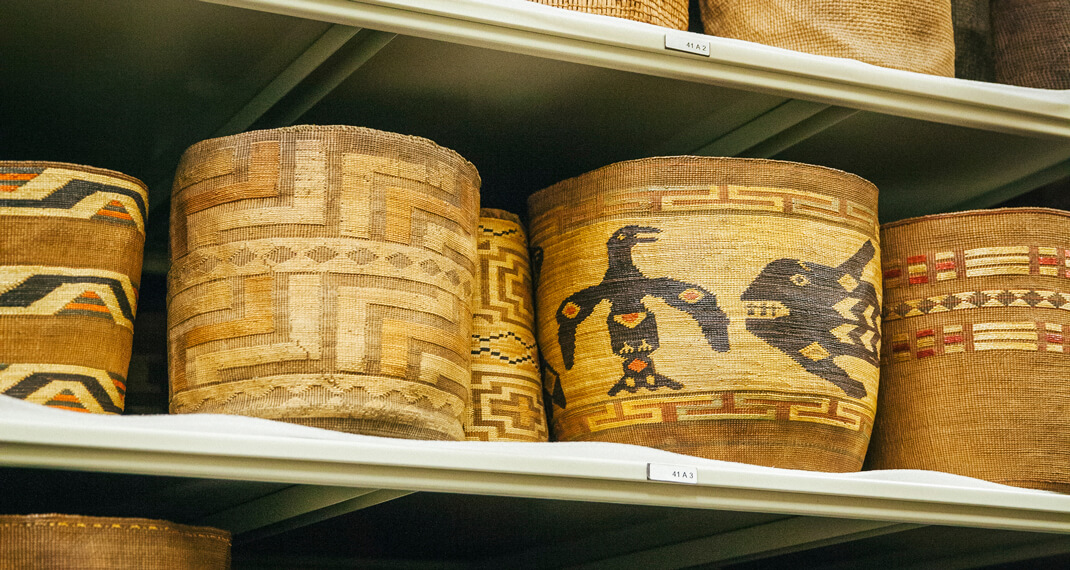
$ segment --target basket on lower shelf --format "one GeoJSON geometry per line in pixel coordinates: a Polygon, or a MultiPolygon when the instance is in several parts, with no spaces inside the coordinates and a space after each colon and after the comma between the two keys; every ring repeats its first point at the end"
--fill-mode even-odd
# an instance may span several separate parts
{"type": "Polygon", "coordinates": [[[823,167],[767,160],[696,157],[665,157],[617,163],[566,181],[534,194],[529,200],[531,243],[542,264],[536,288],[539,344],[556,439],[630,443],[704,457],[779,467],[829,471],[856,471],[861,467],[871,431],[877,397],[880,302],[877,188],[856,176],[823,167]]]}
{"type": "Polygon", "coordinates": [[[853,59],[880,66],[943,76],[955,76],[955,49],[950,0],[700,0],[705,32],[710,35],[739,39],[812,54],[853,59]]]}
{"type": "Polygon", "coordinates": [[[33,515],[0,515],[0,568],[47,570],[57,570],[75,568],[82,570],[221,570],[230,568],[230,533],[219,529],[181,525],[162,520],[134,518],[95,517],[55,514],[33,515]]]}
{"type": "Polygon", "coordinates": [[[1070,212],[1036,208],[973,211],[924,217],[886,224],[882,229],[885,306],[880,411],[866,468],[936,470],[1024,487],[1070,492],[1070,307],[1070,212]]]}
{"type": "Polygon", "coordinates": [[[168,288],[171,411],[243,414],[362,434],[423,439],[463,439],[462,418],[469,401],[471,300],[476,257],[479,176],[473,166],[457,154],[425,139],[355,127],[301,126],[247,133],[204,141],[187,150],[177,171],[172,206],[172,263],[168,288]]]}
{"type": "Polygon", "coordinates": [[[110,414],[122,413],[125,403],[125,384],[130,360],[145,235],[148,190],[142,182],[124,174],[98,168],[65,163],[0,161],[0,394],[63,409],[110,414]]]}
{"type": "Polygon", "coordinates": [[[687,30],[689,22],[688,9],[688,0],[531,0],[538,3],[581,12],[622,18],[679,30],[687,30]]]}
{"type": "Polygon", "coordinates": [[[1070,3],[1065,0],[991,0],[992,27],[995,41],[995,75],[998,82],[1029,87],[1051,89],[1070,89],[1070,3]]]}

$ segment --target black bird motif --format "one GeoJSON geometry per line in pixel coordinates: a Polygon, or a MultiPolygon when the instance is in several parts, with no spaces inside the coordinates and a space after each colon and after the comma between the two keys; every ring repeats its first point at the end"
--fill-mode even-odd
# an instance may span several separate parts
{"type": "Polygon", "coordinates": [[[742,295],[747,315],[746,328],[767,343],[788,355],[806,370],[840,387],[849,396],[860,398],[868,393],[862,383],[850,377],[846,371],[834,363],[834,357],[843,355],[852,356],[878,367],[881,336],[879,303],[874,285],[862,280],[862,271],[876,253],[873,245],[869,240],[851,257],[836,268],[792,259],[779,259],[768,264],[742,295]]]}
{"type": "Polygon", "coordinates": [[[622,358],[623,376],[607,392],[611,397],[623,390],[633,394],[643,387],[652,391],[662,387],[678,390],[684,385],[656,372],[651,355],[660,345],[655,315],[645,307],[643,300],[647,296],[659,298],[672,307],[686,313],[696,321],[710,346],[717,351],[724,352],[729,350],[727,330],[728,318],[717,303],[714,295],[702,287],[665,277],[648,279],[633,263],[632,249],[636,244],[657,242],[658,228],[629,225],[614,232],[607,242],[609,266],[601,282],[571,295],[562,302],[557,312],[558,339],[566,369],[571,369],[574,363],[576,329],[603,300],[611,303],[607,323],[612,351],[622,358]]]}

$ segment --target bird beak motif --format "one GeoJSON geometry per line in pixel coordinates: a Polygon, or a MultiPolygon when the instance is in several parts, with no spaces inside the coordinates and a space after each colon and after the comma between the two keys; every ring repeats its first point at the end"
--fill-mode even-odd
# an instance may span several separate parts
{"type": "Polygon", "coordinates": [[[635,231],[637,235],[635,240],[639,243],[644,243],[655,242],[659,239],[655,236],[649,236],[645,237],[640,235],[641,234],[662,233],[660,229],[653,227],[637,227],[635,231]]]}

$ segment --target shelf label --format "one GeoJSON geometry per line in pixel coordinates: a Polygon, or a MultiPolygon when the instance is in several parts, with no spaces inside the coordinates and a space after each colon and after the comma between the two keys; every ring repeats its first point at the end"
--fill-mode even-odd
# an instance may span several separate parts
{"type": "Polygon", "coordinates": [[[679,483],[696,484],[698,480],[696,468],[674,465],[658,464],[650,463],[648,466],[648,480],[679,483]]]}
{"type": "Polygon", "coordinates": [[[665,45],[666,49],[680,51],[708,57],[711,54],[709,41],[695,38],[696,34],[679,34],[667,33],[665,36],[665,45]]]}

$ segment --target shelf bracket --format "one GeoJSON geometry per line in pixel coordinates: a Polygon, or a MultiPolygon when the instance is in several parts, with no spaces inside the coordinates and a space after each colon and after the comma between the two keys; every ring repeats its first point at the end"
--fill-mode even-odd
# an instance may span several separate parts
{"type": "Polygon", "coordinates": [[[758,158],[768,158],[842,121],[858,112],[857,110],[834,107],[829,105],[793,99],[789,100],[703,146],[693,150],[689,154],[705,156],[742,156],[758,158]]]}

